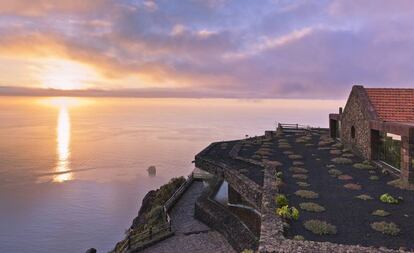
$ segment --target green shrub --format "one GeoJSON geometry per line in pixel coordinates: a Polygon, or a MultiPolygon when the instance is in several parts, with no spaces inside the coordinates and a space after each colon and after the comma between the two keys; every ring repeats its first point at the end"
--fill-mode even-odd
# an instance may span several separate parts
{"type": "Polygon", "coordinates": [[[385,203],[394,204],[398,204],[399,202],[400,201],[389,194],[387,193],[380,195],[380,201],[384,202],[385,203]]]}
{"type": "Polygon", "coordinates": [[[374,181],[379,180],[379,177],[375,175],[373,175],[369,177],[369,179],[374,181]]]}
{"type": "Polygon", "coordinates": [[[384,210],[380,209],[377,210],[376,209],[373,213],[372,211],[372,215],[377,216],[383,217],[391,215],[390,214],[390,213],[384,210]]]}
{"type": "Polygon", "coordinates": [[[240,253],[254,253],[254,251],[250,249],[245,249],[240,253]]]}
{"type": "Polygon", "coordinates": [[[276,173],[276,177],[280,179],[283,179],[283,172],[280,171],[276,173]]]}
{"type": "Polygon", "coordinates": [[[283,218],[287,219],[291,219],[296,220],[299,218],[299,211],[294,207],[290,207],[287,205],[276,209],[277,216],[278,215],[283,218]]]}
{"type": "Polygon", "coordinates": [[[325,211],[325,208],[322,206],[316,203],[312,202],[302,202],[304,203],[300,203],[299,205],[301,209],[311,212],[321,212],[325,211]]]}
{"type": "Polygon", "coordinates": [[[275,199],[276,203],[278,207],[288,206],[288,201],[287,197],[283,194],[280,194],[276,196],[275,199]]]}
{"type": "Polygon", "coordinates": [[[308,230],[315,234],[319,235],[336,234],[337,232],[336,226],[330,224],[324,221],[318,220],[309,220],[305,222],[304,223],[304,227],[308,230]]]}
{"type": "Polygon", "coordinates": [[[370,195],[364,194],[362,194],[357,196],[354,198],[358,198],[358,199],[366,201],[367,200],[372,200],[373,199],[370,195]]]}
{"type": "Polygon", "coordinates": [[[331,161],[337,164],[352,164],[352,160],[348,158],[340,157],[335,158],[331,159],[331,161]]]}
{"type": "Polygon", "coordinates": [[[292,167],[288,169],[290,170],[288,171],[290,171],[296,174],[304,174],[308,173],[308,170],[304,169],[305,168],[296,167],[292,167]]]}
{"type": "Polygon", "coordinates": [[[302,198],[309,199],[315,199],[319,197],[319,194],[315,192],[307,190],[299,190],[294,193],[294,194],[302,198]]]}
{"type": "Polygon", "coordinates": [[[363,163],[356,163],[352,166],[355,168],[363,170],[371,170],[375,168],[372,165],[363,163]]]}
{"type": "Polygon", "coordinates": [[[383,221],[381,222],[375,222],[371,224],[371,228],[375,230],[376,231],[383,233],[383,234],[395,236],[399,234],[400,233],[400,229],[396,224],[392,222],[387,222],[383,221]]]}

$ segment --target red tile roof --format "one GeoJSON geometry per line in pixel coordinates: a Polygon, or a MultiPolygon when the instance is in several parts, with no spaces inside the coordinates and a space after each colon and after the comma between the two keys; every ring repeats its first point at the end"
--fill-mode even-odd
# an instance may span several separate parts
{"type": "Polygon", "coordinates": [[[383,88],[365,88],[369,98],[377,113],[380,119],[384,121],[403,122],[414,122],[414,89],[405,89],[383,88]]]}

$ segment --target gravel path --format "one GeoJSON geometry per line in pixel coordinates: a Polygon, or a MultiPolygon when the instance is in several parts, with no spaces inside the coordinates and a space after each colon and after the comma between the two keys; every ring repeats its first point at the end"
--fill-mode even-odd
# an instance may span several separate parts
{"type": "Polygon", "coordinates": [[[203,182],[194,181],[193,183],[174,207],[170,214],[173,222],[172,225],[175,232],[175,235],[148,248],[142,251],[146,253],[167,253],[201,252],[230,253],[235,252],[231,246],[221,234],[216,231],[212,230],[204,224],[197,220],[193,217],[194,211],[194,204],[196,200],[200,195],[203,190],[203,182]]]}

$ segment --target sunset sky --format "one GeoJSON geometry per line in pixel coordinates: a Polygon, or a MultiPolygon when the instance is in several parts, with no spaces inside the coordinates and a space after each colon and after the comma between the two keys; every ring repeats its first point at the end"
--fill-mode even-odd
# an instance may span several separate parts
{"type": "Polygon", "coordinates": [[[113,94],[134,94],[138,96],[205,97],[238,97],[261,98],[274,97],[317,98],[344,98],[353,84],[382,87],[414,87],[414,0],[324,0],[316,1],[296,0],[236,0],[161,0],[157,1],[99,0],[0,0],[0,87],[0,94],[13,91],[30,92],[46,88],[73,90],[95,89],[112,90],[113,94]]]}

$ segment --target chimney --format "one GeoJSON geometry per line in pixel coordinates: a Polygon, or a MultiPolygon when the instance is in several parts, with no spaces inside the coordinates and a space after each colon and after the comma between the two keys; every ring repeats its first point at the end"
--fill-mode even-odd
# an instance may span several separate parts
{"type": "Polygon", "coordinates": [[[341,115],[343,111],[343,108],[341,107],[339,107],[339,114],[341,115]]]}

